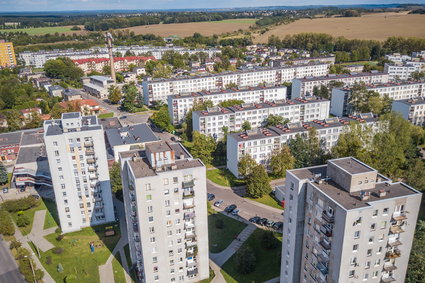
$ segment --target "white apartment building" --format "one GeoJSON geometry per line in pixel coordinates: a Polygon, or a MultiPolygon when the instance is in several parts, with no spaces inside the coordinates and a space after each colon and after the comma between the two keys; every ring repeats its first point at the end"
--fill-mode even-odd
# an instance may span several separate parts
{"type": "Polygon", "coordinates": [[[308,64],[314,62],[320,62],[324,63],[335,64],[335,56],[333,55],[328,55],[330,56],[310,57],[306,57],[308,58],[302,57],[303,58],[286,59],[282,59],[274,60],[270,61],[269,66],[272,67],[279,67],[284,66],[290,64],[299,65],[308,64]]]}
{"type": "Polygon", "coordinates": [[[385,59],[393,62],[397,62],[401,63],[405,61],[409,61],[412,60],[412,57],[408,55],[404,55],[399,53],[395,53],[391,54],[385,55],[385,59]]]}
{"type": "Polygon", "coordinates": [[[208,100],[212,102],[215,105],[228,100],[242,100],[246,103],[250,103],[259,102],[281,100],[286,99],[287,90],[285,86],[272,86],[270,87],[247,87],[236,89],[236,88],[211,91],[204,91],[173,95],[168,96],[168,107],[171,120],[174,125],[181,123],[191,108],[197,103],[201,103],[208,100]]]}
{"type": "Polygon", "coordinates": [[[409,121],[413,124],[419,126],[425,126],[425,97],[416,97],[416,98],[400,100],[393,101],[392,106],[392,111],[397,112],[401,114],[403,118],[409,121]]]}
{"type": "Polygon", "coordinates": [[[207,218],[206,179],[206,166],[198,159],[194,159],[180,144],[158,143],[147,144],[144,151],[131,151],[120,153],[121,173],[122,178],[129,244],[132,262],[136,263],[138,276],[141,282],[159,282],[163,283],[176,282],[198,282],[209,277],[208,223],[207,218]]]}
{"type": "Polygon", "coordinates": [[[58,214],[62,231],[66,233],[78,230],[84,227],[115,221],[112,198],[103,128],[98,122],[96,116],[83,116],[78,112],[62,114],[61,119],[44,121],[44,139],[55,196],[58,214]]]}
{"type": "Polygon", "coordinates": [[[378,83],[387,83],[389,80],[389,75],[385,73],[381,73],[376,71],[373,71],[369,73],[362,73],[340,74],[331,74],[324,76],[317,77],[313,77],[297,78],[292,81],[292,89],[291,96],[292,98],[308,96],[313,94],[314,87],[319,87],[323,85],[330,88],[333,82],[340,82],[344,84],[344,86],[348,86],[352,85],[357,82],[364,82],[369,84],[378,83]]]}
{"type": "Polygon", "coordinates": [[[262,164],[268,167],[272,154],[276,151],[280,150],[281,146],[288,143],[292,139],[299,135],[304,137],[308,135],[309,129],[314,128],[317,130],[318,138],[323,141],[326,150],[329,150],[336,145],[340,135],[348,126],[350,122],[359,123],[365,128],[370,128],[374,131],[378,131],[378,125],[377,120],[371,112],[359,115],[339,118],[335,117],[322,120],[315,120],[311,122],[303,122],[291,123],[284,125],[279,125],[275,127],[260,128],[239,133],[232,133],[227,135],[227,168],[237,177],[239,177],[238,166],[239,161],[245,154],[249,154],[258,164],[262,164]]]}
{"type": "Polygon", "coordinates": [[[384,66],[384,73],[387,73],[389,76],[389,80],[407,80],[411,78],[411,74],[415,72],[420,72],[425,70],[425,61],[411,61],[407,62],[398,64],[390,64],[386,63],[384,66]]]}
{"type": "Polygon", "coordinates": [[[226,126],[229,132],[238,132],[242,130],[242,126],[245,121],[249,122],[252,128],[256,128],[264,126],[269,115],[277,115],[289,120],[290,123],[299,122],[306,122],[316,120],[322,120],[329,117],[330,104],[329,100],[313,97],[308,97],[304,99],[298,98],[293,100],[267,101],[260,103],[247,103],[226,108],[220,107],[209,108],[204,111],[194,111],[192,114],[193,130],[213,137],[216,139],[220,139],[224,137],[223,127],[226,126]]]}
{"type": "Polygon", "coordinates": [[[329,63],[310,63],[312,64],[287,66],[276,68],[259,68],[233,72],[225,72],[217,74],[198,76],[184,77],[169,79],[157,79],[147,78],[142,82],[143,88],[144,104],[150,104],[155,101],[161,101],[167,104],[167,99],[168,95],[187,93],[202,91],[208,91],[225,88],[230,84],[235,84],[239,87],[257,86],[263,84],[280,85],[285,82],[289,82],[295,78],[300,78],[308,76],[322,76],[328,74],[329,70],[329,63]]]}
{"type": "MultiPolygon", "coordinates": [[[[393,100],[400,100],[411,99],[416,97],[420,97],[425,95],[425,81],[408,81],[404,82],[391,83],[379,84],[366,84],[367,89],[379,93],[382,97],[386,95],[393,100]]],[[[351,106],[348,102],[352,92],[351,88],[334,88],[332,91],[331,105],[331,109],[330,113],[336,116],[345,116],[354,112],[351,106]]]]}
{"type": "Polygon", "coordinates": [[[326,165],[291,170],[287,171],[284,194],[285,204],[283,233],[287,236],[282,242],[281,283],[293,283],[304,282],[308,283],[343,282],[357,283],[364,282],[378,283],[397,282],[404,282],[422,195],[423,194],[403,183],[393,182],[380,174],[373,168],[352,157],[328,160],[326,165]]]}

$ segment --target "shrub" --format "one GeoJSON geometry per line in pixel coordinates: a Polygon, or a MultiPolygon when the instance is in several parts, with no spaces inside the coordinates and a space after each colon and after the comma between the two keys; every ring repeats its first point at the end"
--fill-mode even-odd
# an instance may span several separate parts
{"type": "Polygon", "coordinates": [[[215,225],[217,229],[223,229],[224,227],[224,221],[222,219],[218,219],[215,221],[215,225]]]}
{"type": "Polygon", "coordinates": [[[64,237],[65,236],[61,234],[57,236],[56,239],[57,241],[61,241],[64,237]]]}
{"type": "Polygon", "coordinates": [[[251,248],[247,246],[248,247],[243,247],[238,250],[235,255],[235,265],[238,272],[242,274],[246,274],[250,273],[254,271],[256,266],[256,257],[254,252],[251,248]]]}
{"type": "Polygon", "coordinates": [[[61,234],[62,232],[61,228],[59,227],[55,229],[55,233],[57,234],[61,234]]]}
{"type": "Polygon", "coordinates": [[[56,248],[53,248],[52,252],[56,254],[62,254],[63,252],[63,248],[58,247],[54,247],[56,248]]]}
{"type": "Polygon", "coordinates": [[[17,253],[16,254],[15,259],[19,260],[24,258],[30,256],[30,252],[26,249],[22,247],[21,247],[17,249],[17,253]]]}
{"type": "Polygon", "coordinates": [[[15,200],[11,200],[5,201],[1,206],[9,212],[11,212],[24,211],[36,206],[40,205],[41,201],[36,199],[31,196],[15,200]]]}
{"type": "Polygon", "coordinates": [[[69,274],[71,275],[67,275],[65,278],[65,281],[66,283],[77,282],[77,277],[73,274],[69,274]]]}
{"type": "Polygon", "coordinates": [[[46,257],[46,264],[50,265],[51,263],[52,265],[52,258],[50,255],[46,257]]]}
{"type": "Polygon", "coordinates": [[[0,210],[0,234],[12,236],[10,235],[14,235],[15,231],[15,227],[10,216],[6,211],[2,210],[0,210]]]}
{"type": "Polygon", "coordinates": [[[30,220],[26,215],[23,215],[19,216],[16,222],[17,226],[20,227],[24,227],[30,224],[31,221],[30,220]]]}
{"type": "Polygon", "coordinates": [[[261,244],[263,248],[268,249],[275,249],[278,245],[278,241],[274,236],[273,232],[271,231],[263,231],[261,237],[261,244]]]}
{"type": "Polygon", "coordinates": [[[10,249],[17,249],[21,247],[22,246],[21,242],[20,242],[17,240],[12,240],[10,244],[10,249]]]}
{"type": "Polygon", "coordinates": [[[18,211],[17,214],[19,216],[20,216],[24,214],[24,211],[20,210],[22,211],[18,211]]]}

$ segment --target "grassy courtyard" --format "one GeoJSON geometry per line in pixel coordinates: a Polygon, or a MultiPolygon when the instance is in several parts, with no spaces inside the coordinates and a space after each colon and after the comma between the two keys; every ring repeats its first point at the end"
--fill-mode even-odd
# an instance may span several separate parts
{"type": "Polygon", "coordinates": [[[246,274],[241,274],[237,271],[235,261],[235,256],[232,256],[222,267],[222,273],[227,283],[240,282],[253,282],[258,283],[266,281],[279,276],[280,272],[281,244],[282,239],[280,233],[274,233],[275,238],[279,241],[277,247],[271,250],[263,248],[261,244],[262,234],[266,232],[260,229],[256,229],[252,235],[246,241],[241,248],[248,246],[253,250],[256,258],[255,270],[253,272],[246,274]]]}
{"type": "Polygon", "coordinates": [[[121,282],[125,282],[125,277],[124,273],[125,271],[122,265],[122,263],[120,253],[116,253],[112,262],[114,277],[115,282],[117,283],[121,282]]]}
{"type": "Polygon", "coordinates": [[[211,253],[218,253],[224,250],[234,239],[235,235],[238,235],[247,225],[239,221],[235,220],[220,213],[215,212],[208,216],[208,222],[209,244],[209,249],[211,253]],[[217,221],[222,221],[224,227],[221,229],[216,226],[217,221]]]}
{"type": "Polygon", "coordinates": [[[46,236],[46,239],[52,243],[56,247],[45,252],[41,252],[41,256],[40,260],[43,265],[56,282],[66,282],[65,279],[67,275],[75,275],[78,282],[85,282],[92,283],[99,282],[99,277],[98,266],[105,264],[113,249],[119,240],[120,236],[119,225],[113,225],[117,235],[110,237],[105,237],[104,234],[105,227],[112,225],[101,225],[99,226],[85,228],[80,231],[64,234],[64,238],[60,241],[55,238],[59,235],[55,233],[46,236]],[[90,242],[94,242],[95,248],[94,253],[91,253],[89,245],[90,242]],[[59,265],[63,266],[63,271],[58,270],[59,265]]]}
{"type": "Polygon", "coordinates": [[[214,169],[212,170],[207,170],[207,178],[211,181],[219,185],[229,187],[240,186],[245,185],[245,181],[243,180],[237,179],[231,172],[226,169],[214,169]]]}
{"type": "Polygon", "coordinates": [[[269,194],[263,195],[263,197],[259,198],[248,198],[250,199],[263,204],[279,209],[283,210],[283,209],[280,203],[275,199],[273,194],[271,193],[269,194]]]}
{"type": "Polygon", "coordinates": [[[110,112],[108,113],[103,113],[98,115],[98,119],[101,119],[110,118],[114,117],[114,113],[110,112]]]}

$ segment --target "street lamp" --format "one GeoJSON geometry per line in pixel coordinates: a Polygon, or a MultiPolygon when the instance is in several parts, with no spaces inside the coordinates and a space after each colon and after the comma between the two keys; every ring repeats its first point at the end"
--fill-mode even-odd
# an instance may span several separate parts
{"type": "Polygon", "coordinates": [[[30,264],[33,275],[34,282],[36,283],[38,281],[36,281],[34,269],[32,263],[31,256],[24,256],[24,257],[29,259],[30,264]]]}

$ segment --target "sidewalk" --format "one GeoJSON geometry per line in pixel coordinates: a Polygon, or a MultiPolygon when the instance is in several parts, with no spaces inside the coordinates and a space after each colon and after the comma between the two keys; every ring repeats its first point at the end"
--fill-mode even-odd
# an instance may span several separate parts
{"type": "Polygon", "coordinates": [[[274,278],[273,278],[262,283],[279,283],[280,281],[280,277],[276,277],[274,278]]]}
{"type": "Polygon", "coordinates": [[[36,244],[36,245],[41,251],[45,252],[55,247],[52,243],[51,243],[46,239],[43,237],[45,236],[52,233],[56,230],[57,227],[50,228],[46,230],[44,230],[44,222],[47,210],[40,210],[35,212],[32,229],[30,233],[27,237],[31,241],[36,244]]]}
{"type": "Polygon", "coordinates": [[[214,271],[215,275],[211,283],[224,283],[226,282],[221,272],[220,273],[221,268],[210,259],[209,261],[211,269],[214,271]]]}

